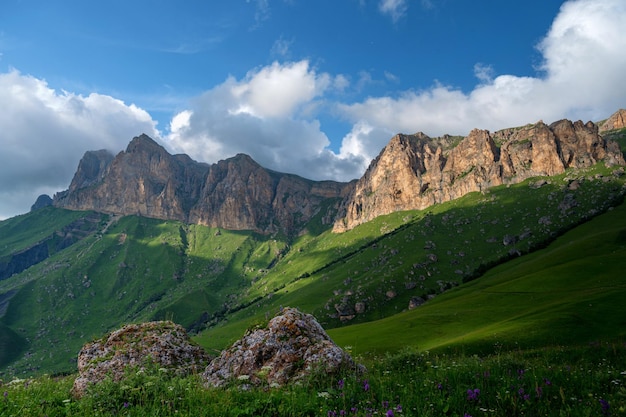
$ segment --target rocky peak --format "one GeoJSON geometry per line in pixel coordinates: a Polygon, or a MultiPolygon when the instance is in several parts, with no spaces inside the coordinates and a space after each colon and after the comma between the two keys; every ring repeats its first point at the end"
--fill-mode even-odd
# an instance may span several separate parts
{"type": "MultiPolygon", "coordinates": [[[[252,230],[264,233],[271,233],[279,230],[290,234],[300,232],[306,223],[319,212],[323,201],[330,199],[339,200],[345,193],[346,184],[331,181],[315,182],[293,175],[278,173],[263,168],[248,155],[240,154],[212,165],[195,162],[186,155],[171,155],[163,147],[146,135],[133,138],[125,150],[114,157],[106,151],[87,152],[83,158],[68,190],[55,196],[54,204],[59,207],[78,210],[88,210],[125,215],[135,214],[156,218],[177,220],[236,230],[252,230]]],[[[332,224],[333,214],[329,212],[322,217],[332,224]]]]}
{"type": "Polygon", "coordinates": [[[598,127],[592,122],[561,120],[548,126],[542,122],[517,128],[503,130],[492,135],[489,131],[474,129],[455,146],[449,137],[431,139],[423,134],[395,136],[372,163],[362,178],[358,180],[352,192],[341,203],[339,216],[334,225],[333,231],[342,232],[379,216],[401,210],[423,209],[433,204],[452,200],[474,191],[481,191],[496,185],[516,183],[534,176],[549,176],[562,173],[568,168],[584,168],[601,161],[611,165],[625,165],[624,158],[616,143],[606,140],[600,136],[598,127]]]}
{"type": "Polygon", "coordinates": [[[74,191],[97,183],[102,180],[110,163],[114,160],[114,155],[110,152],[106,150],[100,150],[96,151],[87,151],[79,163],[78,168],[70,185],[69,190],[74,191]]]}
{"type": "Polygon", "coordinates": [[[620,109],[615,113],[608,118],[600,127],[600,131],[603,132],[613,130],[626,128],[626,109],[620,109]]]}
{"type": "Polygon", "coordinates": [[[39,196],[38,197],[35,202],[31,207],[30,211],[34,211],[48,206],[51,206],[53,202],[52,198],[48,195],[47,194],[43,194],[39,196]]]}

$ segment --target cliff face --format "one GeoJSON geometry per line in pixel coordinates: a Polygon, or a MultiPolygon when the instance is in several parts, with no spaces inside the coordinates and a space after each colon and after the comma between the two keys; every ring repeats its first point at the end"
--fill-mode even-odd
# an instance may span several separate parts
{"type": "Polygon", "coordinates": [[[208,166],[196,163],[186,156],[173,156],[146,135],[133,138],[125,151],[110,159],[93,153],[87,152],[83,158],[67,192],[56,195],[54,201],[55,206],[77,210],[94,210],[107,213],[124,214],[136,214],[149,217],[186,221],[188,211],[198,198],[208,166]]]}
{"type": "MultiPolygon", "coordinates": [[[[326,224],[333,224],[333,231],[342,232],[382,215],[402,210],[421,209],[494,186],[520,182],[530,177],[557,175],[569,168],[589,167],[601,160],[610,165],[625,165],[624,158],[616,142],[604,140],[595,124],[560,120],[550,125],[540,122],[522,127],[502,130],[492,134],[488,131],[475,129],[466,138],[446,136],[432,139],[422,133],[411,135],[396,134],[371,164],[361,179],[348,184],[329,181],[311,181],[297,176],[270,171],[260,166],[248,156],[241,154],[210,166],[195,162],[185,155],[172,155],[146,135],[134,138],[125,151],[114,156],[105,151],[86,152],[68,190],[54,196],[54,206],[78,210],[89,210],[126,215],[133,214],[163,219],[171,219],[234,230],[252,230],[263,233],[284,232],[290,234],[300,233],[307,222],[319,214],[326,224]]],[[[626,120],[626,112],[620,110],[603,124],[612,130],[621,128],[626,120]]]]}
{"type": "Polygon", "coordinates": [[[606,120],[600,127],[600,132],[603,132],[617,129],[621,129],[626,128],[626,109],[620,109],[606,120]]]}
{"type": "MultiPolygon", "coordinates": [[[[239,155],[210,166],[195,162],[185,155],[172,155],[146,135],[133,138],[125,151],[114,157],[104,151],[87,152],[83,158],[68,190],[55,196],[54,203],[57,207],[79,210],[89,210],[126,215],[134,214],[156,218],[177,220],[236,230],[252,230],[264,233],[279,231],[295,233],[320,210],[322,202],[327,199],[341,199],[347,184],[329,181],[321,182],[310,181],[297,176],[272,172],[263,168],[246,155],[239,155]]],[[[332,223],[332,216],[328,216],[328,224],[332,223]]]]}
{"type": "Polygon", "coordinates": [[[625,165],[623,156],[616,143],[604,140],[595,124],[561,120],[550,125],[540,122],[520,128],[503,130],[492,134],[488,131],[475,129],[455,146],[450,144],[450,137],[432,139],[423,134],[395,136],[371,164],[365,174],[357,183],[352,192],[342,203],[338,218],[334,225],[334,231],[342,232],[382,215],[400,210],[423,209],[433,204],[452,200],[474,191],[480,191],[493,186],[520,182],[530,177],[557,175],[569,168],[589,167],[599,161],[609,164],[625,165]]]}
{"type": "Polygon", "coordinates": [[[267,232],[282,231],[297,231],[320,210],[321,204],[326,199],[340,199],[347,184],[329,181],[319,182],[312,181],[293,175],[284,174],[266,170],[246,155],[240,154],[232,158],[211,165],[197,205],[191,210],[189,222],[235,230],[257,230],[267,232]]]}

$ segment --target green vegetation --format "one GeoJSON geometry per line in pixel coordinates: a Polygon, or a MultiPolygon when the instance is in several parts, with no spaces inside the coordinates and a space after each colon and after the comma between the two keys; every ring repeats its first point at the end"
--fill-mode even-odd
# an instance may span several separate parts
{"type": "MultiPolygon", "coordinates": [[[[511,266],[530,258],[519,256],[543,248],[558,236],[621,202],[625,178],[602,165],[545,179],[536,178],[517,185],[499,187],[419,211],[400,212],[380,217],[343,234],[333,234],[319,217],[311,223],[306,234],[293,238],[237,232],[133,216],[100,220],[97,230],[21,273],[0,282],[0,345],[16,347],[0,358],[0,375],[30,375],[74,372],[76,356],[83,344],[127,323],[169,318],[190,330],[196,341],[212,353],[236,341],[252,323],[267,321],[282,306],[292,306],[313,314],[342,343],[353,345],[356,352],[381,352],[405,344],[423,349],[460,346],[478,350],[480,343],[493,344],[495,333],[504,342],[544,343],[545,329],[575,323],[583,293],[573,291],[581,278],[600,271],[594,257],[585,268],[573,265],[565,278],[554,279],[554,292],[539,293],[546,277],[519,270],[518,275],[530,279],[522,290],[504,288],[516,282],[508,274],[501,275],[499,292],[491,295],[482,288],[498,278],[476,278],[497,265],[513,259],[511,266]],[[550,300],[571,300],[560,313],[542,314],[541,308],[551,311],[550,300]],[[416,310],[406,312],[412,299],[429,300],[416,310]],[[501,325],[491,328],[485,320],[501,316],[501,325]],[[461,295],[473,292],[474,301],[463,301],[461,295]],[[376,342],[366,342],[368,333],[379,335],[376,342]],[[455,318],[454,313],[471,319],[468,323],[455,318]],[[523,328],[525,338],[515,336],[523,328]],[[520,308],[508,310],[512,302],[520,308]],[[522,293],[532,287],[536,293],[522,293]]],[[[48,237],[85,214],[49,208],[0,223],[0,230],[11,230],[0,238],[7,256],[40,241],[29,237],[29,226],[48,237]]],[[[594,293],[598,301],[611,302],[622,293],[618,283],[607,292],[594,293]]],[[[608,278],[621,264],[618,258],[607,261],[606,273],[608,278]]],[[[610,323],[597,327],[609,337],[620,334],[610,323]]],[[[585,312],[584,318],[593,324],[593,314],[585,312]]],[[[578,256],[593,252],[580,248],[578,256]]],[[[618,238],[599,237],[609,243],[618,238]]]]}
{"type": "Polygon", "coordinates": [[[205,389],[199,376],[179,378],[162,371],[139,372],[129,369],[124,383],[105,382],[94,387],[82,399],[75,399],[69,394],[74,377],[16,379],[1,384],[0,416],[99,416],[112,415],[135,416],[328,416],[485,416],[605,416],[626,414],[626,388],[623,381],[626,358],[624,346],[616,344],[599,344],[585,347],[560,346],[528,351],[496,352],[487,356],[468,356],[437,354],[409,350],[376,358],[366,363],[367,373],[348,372],[341,377],[330,379],[320,374],[303,383],[281,388],[267,387],[248,389],[245,380],[236,380],[229,388],[205,389]]]}

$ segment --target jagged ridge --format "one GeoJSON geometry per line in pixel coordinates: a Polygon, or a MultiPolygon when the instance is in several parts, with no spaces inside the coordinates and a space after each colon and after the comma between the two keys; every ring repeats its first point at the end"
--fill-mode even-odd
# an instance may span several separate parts
{"type": "MultiPolygon", "coordinates": [[[[403,210],[421,209],[497,185],[518,183],[530,177],[560,174],[569,168],[584,168],[603,160],[610,165],[625,165],[624,158],[617,144],[602,137],[596,124],[561,120],[550,125],[540,122],[522,127],[502,130],[492,134],[486,130],[475,129],[465,138],[445,137],[433,139],[422,133],[411,135],[397,134],[385,147],[359,180],[348,183],[329,181],[311,181],[298,176],[271,171],[262,167],[247,155],[240,154],[212,165],[199,163],[184,155],[172,155],[145,134],[134,138],[125,151],[114,156],[105,151],[86,152],[68,190],[54,197],[54,206],[76,210],[89,210],[126,215],[133,214],[162,219],[168,219],[234,230],[251,230],[263,233],[284,232],[291,235],[301,232],[305,225],[324,208],[323,223],[333,225],[334,232],[343,232],[381,215],[403,210]]],[[[615,129],[624,124],[624,111],[620,110],[603,124],[603,129],[615,129]]]]}
{"type": "Polygon", "coordinates": [[[541,122],[515,129],[505,129],[492,134],[486,130],[475,129],[455,146],[451,145],[452,138],[448,136],[432,139],[422,133],[411,135],[397,134],[371,164],[364,175],[356,184],[351,193],[342,203],[338,218],[334,225],[334,231],[342,232],[373,219],[378,216],[402,210],[424,209],[434,204],[452,200],[474,191],[482,191],[497,185],[518,183],[528,178],[538,176],[550,176],[562,173],[569,168],[585,168],[603,160],[610,165],[624,165],[625,161],[617,143],[604,140],[599,134],[598,126],[591,122],[586,123],[561,120],[549,125],[541,122]]]}

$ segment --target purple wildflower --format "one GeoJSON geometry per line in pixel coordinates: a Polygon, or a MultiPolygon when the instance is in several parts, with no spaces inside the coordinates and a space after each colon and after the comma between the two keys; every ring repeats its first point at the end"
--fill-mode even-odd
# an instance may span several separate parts
{"type": "Polygon", "coordinates": [[[437,384],[437,389],[439,390],[443,390],[443,385],[440,383],[437,384]]]}
{"type": "Polygon", "coordinates": [[[130,406],[129,402],[124,402],[123,405],[124,408],[128,408],[130,406]]]}
{"type": "Polygon", "coordinates": [[[329,412],[328,410],[327,417],[337,417],[337,415],[336,411],[332,410],[330,410],[329,412]]]}
{"type": "Polygon", "coordinates": [[[467,392],[467,400],[470,401],[474,401],[478,399],[480,393],[480,389],[477,388],[473,390],[472,389],[468,389],[467,392]]]}
{"type": "Polygon", "coordinates": [[[370,386],[368,380],[364,380],[363,383],[363,390],[367,392],[368,390],[369,392],[370,386]]]}
{"type": "Polygon", "coordinates": [[[466,413],[464,413],[464,417],[472,417],[470,414],[466,413]]]}
{"type": "Polygon", "coordinates": [[[344,387],[344,380],[342,379],[341,378],[338,382],[338,386],[339,390],[342,390],[344,387]]]}
{"type": "Polygon", "coordinates": [[[383,408],[388,408],[389,404],[389,402],[387,401],[383,401],[382,404],[383,408]]]}
{"type": "Polygon", "coordinates": [[[8,396],[8,391],[5,391],[4,394],[4,398],[7,398],[8,396]]]}
{"type": "Polygon", "coordinates": [[[386,417],[394,417],[394,413],[393,410],[389,409],[386,413],[386,417]]]}
{"type": "Polygon", "coordinates": [[[548,386],[552,385],[552,383],[548,378],[544,378],[544,382],[546,386],[548,386]]]}
{"type": "Polygon", "coordinates": [[[403,412],[402,411],[402,407],[399,403],[396,407],[396,411],[399,413],[403,412]]]}
{"type": "Polygon", "coordinates": [[[345,416],[347,414],[345,410],[341,409],[343,410],[340,410],[339,415],[341,416],[345,416]]]}
{"type": "Polygon", "coordinates": [[[517,374],[518,372],[518,379],[522,379],[525,373],[525,370],[523,369],[518,369],[517,374]]]}
{"type": "Polygon", "coordinates": [[[600,399],[599,401],[600,403],[602,415],[609,416],[610,414],[610,405],[608,401],[604,399],[600,399]]]}

